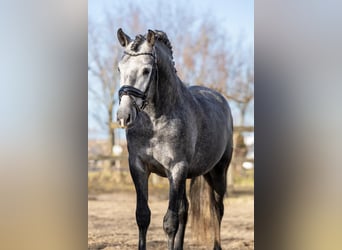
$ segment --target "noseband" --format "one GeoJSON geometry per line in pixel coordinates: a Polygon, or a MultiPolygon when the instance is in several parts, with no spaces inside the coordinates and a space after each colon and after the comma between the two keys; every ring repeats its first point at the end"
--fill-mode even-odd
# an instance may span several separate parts
{"type": "MultiPolygon", "coordinates": [[[[132,86],[127,85],[123,85],[119,90],[119,102],[121,102],[121,100],[122,96],[126,95],[130,97],[132,101],[134,106],[139,112],[143,110],[147,106],[148,102],[147,97],[148,93],[151,83],[153,80],[153,76],[152,76],[144,92],[132,86]],[[133,97],[139,98],[143,101],[141,106],[138,105],[133,97]]],[[[155,53],[146,53],[148,52],[143,53],[139,53],[133,54],[125,51],[124,54],[126,54],[130,56],[135,56],[148,55],[154,58],[154,65],[152,69],[152,75],[153,73],[154,74],[156,79],[158,82],[158,78],[157,59],[155,53]],[[154,73],[154,71],[156,71],[155,74],[154,73]]]]}

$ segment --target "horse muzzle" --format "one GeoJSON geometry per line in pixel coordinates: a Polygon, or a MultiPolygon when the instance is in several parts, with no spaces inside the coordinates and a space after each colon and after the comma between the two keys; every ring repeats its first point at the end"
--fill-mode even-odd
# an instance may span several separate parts
{"type": "Polygon", "coordinates": [[[126,128],[131,125],[134,121],[136,117],[136,110],[132,103],[132,100],[127,96],[123,96],[117,112],[117,121],[118,121],[121,128],[126,128]]]}

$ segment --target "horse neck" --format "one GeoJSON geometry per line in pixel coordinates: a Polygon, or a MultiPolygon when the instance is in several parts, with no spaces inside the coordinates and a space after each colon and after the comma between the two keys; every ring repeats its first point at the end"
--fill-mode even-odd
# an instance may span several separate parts
{"type": "Polygon", "coordinates": [[[183,103],[185,99],[185,93],[188,91],[182,82],[178,77],[175,71],[172,61],[169,60],[169,58],[165,58],[165,54],[161,53],[158,56],[158,76],[156,84],[155,82],[155,87],[153,91],[153,115],[157,117],[164,114],[168,114],[174,110],[178,105],[183,103]]]}

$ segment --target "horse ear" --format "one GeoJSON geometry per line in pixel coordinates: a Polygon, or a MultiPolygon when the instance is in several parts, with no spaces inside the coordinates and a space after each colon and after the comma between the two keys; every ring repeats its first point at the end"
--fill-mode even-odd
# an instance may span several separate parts
{"type": "Polygon", "coordinates": [[[117,36],[120,43],[123,47],[125,47],[130,43],[131,39],[127,34],[126,35],[120,27],[117,32],[117,36]]]}
{"type": "Polygon", "coordinates": [[[149,29],[147,35],[147,42],[151,45],[149,46],[153,46],[155,42],[155,32],[149,29]]]}

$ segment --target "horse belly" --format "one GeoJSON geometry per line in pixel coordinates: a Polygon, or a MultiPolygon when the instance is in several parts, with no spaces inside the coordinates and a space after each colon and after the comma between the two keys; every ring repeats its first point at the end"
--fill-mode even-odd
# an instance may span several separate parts
{"type": "Polygon", "coordinates": [[[214,157],[212,156],[206,156],[196,155],[194,161],[190,165],[188,173],[188,178],[191,178],[205,174],[211,170],[213,169],[216,164],[221,158],[222,154],[220,156],[216,155],[214,157]]]}
{"type": "Polygon", "coordinates": [[[222,157],[227,147],[228,143],[227,134],[221,134],[221,136],[215,137],[217,138],[212,137],[208,140],[202,140],[196,148],[196,151],[190,165],[188,174],[189,178],[197,176],[202,175],[210,171],[218,162],[222,157]]]}

